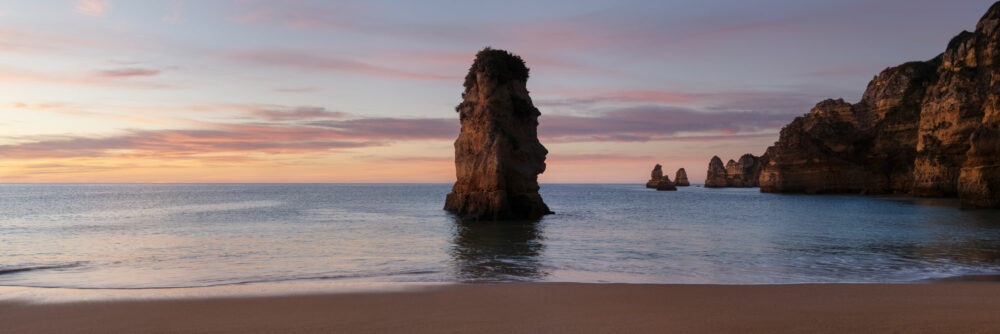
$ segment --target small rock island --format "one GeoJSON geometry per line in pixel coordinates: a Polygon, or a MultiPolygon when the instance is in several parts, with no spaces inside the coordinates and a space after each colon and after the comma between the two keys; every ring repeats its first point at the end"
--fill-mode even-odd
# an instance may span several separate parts
{"type": "Polygon", "coordinates": [[[664,175],[661,164],[656,164],[650,174],[650,180],[646,182],[646,187],[662,191],[676,191],[678,186],[690,186],[685,169],[681,167],[676,173],[675,179],[676,183],[670,180],[669,175],[664,175]]]}
{"type": "Polygon", "coordinates": [[[476,54],[476,58],[465,78],[463,100],[456,108],[461,122],[461,131],[454,144],[457,180],[447,197],[444,209],[465,220],[533,220],[552,213],[539,194],[538,175],[544,172],[547,150],[538,140],[537,132],[539,111],[533,104],[526,86],[529,71],[522,58],[506,51],[487,47],[476,54]]]}
{"type": "Polygon", "coordinates": [[[684,168],[681,168],[677,170],[675,177],[675,182],[674,182],[677,187],[683,187],[690,186],[690,183],[687,176],[686,172],[684,168]]]}
{"type": "Polygon", "coordinates": [[[660,181],[663,177],[662,167],[660,164],[656,164],[654,168],[651,173],[651,177],[649,181],[647,181],[646,186],[648,188],[656,188],[660,181]]]}

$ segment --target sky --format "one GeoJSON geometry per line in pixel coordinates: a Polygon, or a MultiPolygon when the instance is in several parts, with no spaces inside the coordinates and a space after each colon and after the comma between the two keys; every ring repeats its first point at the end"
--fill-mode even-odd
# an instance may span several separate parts
{"type": "Polygon", "coordinates": [[[745,152],[759,155],[778,138],[779,129],[826,97],[857,102],[871,77],[889,66],[936,57],[961,30],[971,30],[992,2],[964,0],[806,1],[797,0],[527,1],[334,1],[164,0],[160,1],[82,0],[22,1],[0,0],[0,182],[454,182],[453,145],[460,128],[454,106],[461,102],[462,80],[477,51],[488,45],[521,55],[530,69],[528,89],[541,114],[538,135],[549,151],[542,183],[643,183],[657,162],[669,173],[684,167],[693,183],[703,183],[710,158],[736,159],[745,152]]]}

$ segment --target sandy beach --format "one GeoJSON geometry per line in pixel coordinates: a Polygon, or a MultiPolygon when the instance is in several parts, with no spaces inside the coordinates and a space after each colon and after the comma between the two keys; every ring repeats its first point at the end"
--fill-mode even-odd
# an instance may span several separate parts
{"type": "Polygon", "coordinates": [[[762,285],[750,286],[530,283],[526,284],[463,284],[401,291],[230,298],[190,298],[167,300],[127,300],[56,303],[0,302],[0,320],[6,333],[176,333],[281,333],[285,332],[404,333],[603,333],[618,332],[641,333],[735,332],[744,333],[804,332],[813,333],[878,332],[983,333],[1000,331],[1000,284],[980,283],[950,283],[883,285],[762,285]]]}

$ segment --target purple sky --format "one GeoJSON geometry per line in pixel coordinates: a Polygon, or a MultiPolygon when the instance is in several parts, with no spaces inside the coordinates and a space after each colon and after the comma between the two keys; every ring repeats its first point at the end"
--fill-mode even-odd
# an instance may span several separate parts
{"type": "Polygon", "coordinates": [[[883,68],[938,55],[953,35],[972,28],[991,3],[987,1],[492,1],[152,1],[0,1],[0,169],[1,182],[452,182],[452,143],[459,129],[454,106],[460,102],[461,82],[475,52],[487,45],[520,54],[532,70],[528,87],[541,113],[539,134],[551,153],[541,182],[642,182],[655,162],[670,171],[684,166],[693,182],[702,182],[709,159],[715,154],[728,161],[744,153],[760,154],[775,140],[781,127],[825,97],[857,101],[868,81],[883,68]]]}

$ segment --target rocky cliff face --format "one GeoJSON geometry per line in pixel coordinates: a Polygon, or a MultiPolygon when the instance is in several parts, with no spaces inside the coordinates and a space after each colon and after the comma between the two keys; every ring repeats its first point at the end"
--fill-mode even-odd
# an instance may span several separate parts
{"type": "Polygon", "coordinates": [[[705,187],[713,188],[728,187],[758,187],[760,175],[763,166],[767,160],[766,157],[758,157],[751,154],[745,154],[738,161],[730,160],[724,167],[720,158],[715,155],[710,162],[705,187]]]}
{"type": "Polygon", "coordinates": [[[646,184],[646,188],[656,188],[663,176],[662,167],[660,164],[656,164],[654,168],[651,172],[651,178],[646,184]]]}
{"type": "MultiPolygon", "coordinates": [[[[958,193],[965,205],[975,207],[1000,207],[1000,72],[998,68],[1000,60],[1000,26],[1000,2],[994,4],[983,18],[977,25],[975,35],[958,48],[956,54],[950,57],[945,53],[945,63],[954,58],[975,58],[975,65],[981,73],[976,78],[983,89],[979,90],[981,101],[982,120],[971,133],[969,142],[970,146],[958,180],[958,193]]],[[[966,62],[965,66],[972,66],[966,62]]]]}
{"type": "Polygon", "coordinates": [[[911,193],[918,196],[960,196],[969,206],[999,206],[1000,174],[996,167],[999,139],[997,117],[1000,70],[998,66],[998,23],[1000,19],[1000,2],[992,6],[973,32],[962,32],[949,43],[944,53],[929,61],[908,63],[884,70],[870,82],[861,100],[854,105],[840,100],[822,101],[806,115],[798,118],[781,130],[780,140],[767,150],[770,160],[765,166],[760,179],[762,192],[844,193],[911,193]]]}
{"type": "Polygon", "coordinates": [[[547,151],[538,140],[537,131],[539,112],[533,105],[526,88],[528,69],[521,58],[505,51],[486,48],[478,53],[466,77],[464,85],[463,102],[456,107],[461,123],[461,132],[454,145],[457,180],[447,197],[444,209],[449,211],[464,219],[475,220],[497,220],[536,219],[551,212],[538,193],[537,175],[544,172],[547,151]]]}
{"type": "Polygon", "coordinates": [[[677,187],[681,187],[690,186],[690,181],[689,183],[688,177],[684,168],[679,168],[681,169],[678,169],[675,175],[675,182],[674,182],[677,187]]]}

